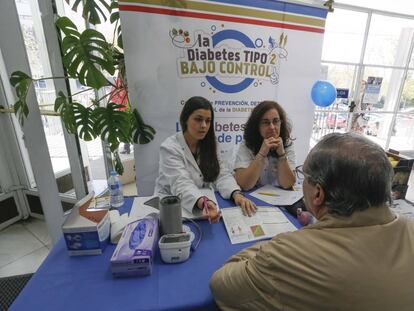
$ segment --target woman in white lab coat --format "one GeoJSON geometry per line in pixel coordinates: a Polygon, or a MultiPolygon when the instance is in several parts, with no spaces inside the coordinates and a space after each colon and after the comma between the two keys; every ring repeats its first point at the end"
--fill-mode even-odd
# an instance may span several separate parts
{"type": "MultiPolygon", "coordinates": [[[[204,215],[209,217],[212,222],[216,222],[221,218],[213,197],[208,197],[204,188],[218,190],[223,198],[232,200],[242,208],[243,213],[250,215],[255,212],[256,208],[255,204],[243,196],[238,185],[231,173],[218,158],[216,138],[214,130],[214,112],[209,101],[202,97],[192,97],[185,104],[180,116],[182,131],[166,139],[161,145],[160,150],[159,177],[157,178],[155,192],[161,195],[176,195],[181,196],[182,207],[193,213],[197,214],[197,209],[202,210],[204,215]]],[[[210,196],[214,196],[214,192],[210,191],[210,196]]]]}

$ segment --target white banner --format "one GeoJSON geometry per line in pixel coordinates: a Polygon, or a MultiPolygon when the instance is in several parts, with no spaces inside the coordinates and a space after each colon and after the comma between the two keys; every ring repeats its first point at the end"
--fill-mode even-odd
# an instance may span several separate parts
{"type": "Polygon", "coordinates": [[[154,127],[157,132],[154,141],[147,145],[135,145],[135,152],[138,193],[142,195],[152,194],[155,181],[158,174],[159,147],[164,139],[180,130],[179,115],[186,100],[193,96],[202,96],[210,100],[215,110],[215,129],[221,153],[230,163],[238,145],[242,142],[244,125],[252,109],[262,100],[275,100],[283,106],[292,122],[298,163],[302,163],[307,154],[312,130],[314,106],[310,98],[310,91],[313,84],[319,78],[322,43],[326,14],[325,9],[265,0],[240,0],[237,5],[228,0],[213,1],[120,0],[120,7],[129,91],[132,107],[138,109],[146,122],[154,127]]]}

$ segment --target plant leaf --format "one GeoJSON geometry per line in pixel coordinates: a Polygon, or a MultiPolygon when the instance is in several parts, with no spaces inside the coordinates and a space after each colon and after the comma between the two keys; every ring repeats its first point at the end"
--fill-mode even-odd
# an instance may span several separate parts
{"type": "Polygon", "coordinates": [[[29,115],[29,110],[26,99],[28,91],[32,82],[32,78],[25,73],[21,71],[16,71],[11,74],[10,81],[11,85],[16,88],[15,89],[18,99],[14,105],[14,109],[19,121],[23,126],[24,120],[29,115]]]}
{"type": "Polygon", "coordinates": [[[144,122],[137,109],[134,109],[132,114],[131,117],[131,134],[133,143],[146,144],[152,141],[156,132],[152,127],[144,123],[144,122]]]}
{"type": "Polygon", "coordinates": [[[117,21],[118,21],[120,17],[119,16],[119,6],[118,1],[113,1],[110,6],[110,10],[111,14],[110,17],[110,21],[112,24],[117,21]]]}
{"type": "Polygon", "coordinates": [[[78,38],[80,37],[80,34],[75,24],[67,17],[60,17],[56,20],[55,25],[67,36],[72,36],[78,38]]]}
{"type": "Polygon", "coordinates": [[[110,20],[111,24],[117,23],[116,24],[116,33],[117,35],[116,42],[119,47],[123,49],[122,34],[121,25],[119,21],[120,20],[119,11],[118,1],[113,1],[111,4],[111,11],[110,20]]]}
{"type": "Polygon", "coordinates": [[[15,87],[24,80],[29,79],[27,80],[31,80],[31,77],[29,76],[25,73],[21,71],[16,71],[12,73],[10,79],[10,83],[11,83],[13,87],[15,87]]]}
{"type": "Polygon", "coordinates": [[[106,41],[104,36],[98,31],[91,29],[87,29],[79,37],[68,35],[62,40],[63,62],[69,74],[73,78],[77,78],[81,84],[98,89],[109,84],[101,70],[101,68],[105,70],[113,76],[115,69],[109,45],[106,41]]]}
{"type": "Polygon", "coordinates": [[[120,17],[119,16],[119,11],[115,11],[117,12],[112,12],[110,16],[110,23],[112,23],[112,24],[117,21],[118,21],[120,17]]]}
{"type": "Polygon", "coordinates": [[[58,96],[55,100],[54,109],[55,112],[61,112],[61,107],[67,102],[67,98],[66,97],[62,91],[60,91],[58,92],[58,96]]]}
{"type": "Polygon", "coordinates": [[[17,100],[13,107],[18,118],[19,122],[22,126],[24,125],[24,121],[27,117],[29,113],[29,110],[27,104],[22,102],[21,100],[17,100]]]}
{"type": "MultiPolygon", "coordinates": [[[[110,6],[106,0],[83,0],[83,10],[82,14],[84,18],[94,25],[102,23],[102,20],[105,21],[107,20],[106,13],[103,8],[109,12],[111,11],[110,6]]],[[[78,7],[82,0],[75,0],[73,5],[72,10],[77,12],[78,7]]],[[[70,5],[71,0],[64,0],[70,5]]]]}
{"type": "Polygon", "coordinates": [[[124,49],[123,48],[122,34],[121,25],[119,25],[117,31],[118,36],[117,37],[117,44],[120,48],[124,49]]]}
{"type": "Polygon", "coordinates": [[[57,112],[60,112],[62,120],[68,133],[75,134],[76,134],[76,122],[73,107],[74,104],[70,103],[67,98],[61,90],[58,94],[58,96],[55,100],[54,110],[57,112]]]}
{"type": "Polygon", "coordinates": [[[123,53],[118,49],[115,47],[110,51],[112,52],[112,56],[114,63],[114,64],[120,72],[120,73],[123,77],[125,74],[125,69],[124,71],[125,64],[124,53],[123,53]]]}
{"type": "Polygon", "coordinates": [[[102,23],[101,19],[99,15],[101,15],[103,22],[107,20],[106,14],[107,13],[102,10],[101,5],[105,8],[108,13],[112,10],[110,10],[110,5],[104,0],[86,0],[84,4],[83,15],[85,19],[89,20],[89,22],[95,25],[102,23]],[[101,6],[99,4],[100,2],[101,6]]]}
{"type": "Polygon", "coordinates": [[[109,143],[111,151],[114,152],[118,147],[120,142],[130,142],[129,135],[129,114],[123,111],[118,110],[124,106],[113,103],[109,103],[106,107],[98,107],[93,111],[93,115],[96,119],[94,128],[95,134],[100,136],[102,140],[105,140],[109,143]]]}
{"type": "Polygon", "coordinates": [[[74,113],[73,104],[68,103],[63,106],[64,108],[61,112],[61,117],[64,123],[65,127],[68,132],[68,133],[75,134],[76,134],[76,125],[74,113]]]}
{"type": "Polygon", "coordinates": [[[79,103],[73,103],[73,109],[75,122],[78,134],[80,138],[86,141],[90,141],[96,138],[96,135],[94,131],[94,126],[96,118],[93,114],[93,109],[85,107],[79,103]]]}

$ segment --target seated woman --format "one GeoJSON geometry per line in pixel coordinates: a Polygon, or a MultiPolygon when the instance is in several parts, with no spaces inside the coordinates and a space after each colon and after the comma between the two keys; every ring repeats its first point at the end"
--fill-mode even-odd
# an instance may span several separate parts
{"type": "Polygon", "coordinates": [[[161,144],[160,151],[159,176],[156,182],[155,192],[163,195],[167,194],[181,196],[181,205],[191,213],[196,209],[203,210],[203,215],[207,217],[213,222],[219,221],[221,215],[213,201],[214,198],[206,198],[202,188],[216,188],[225,199],[232,199],[236,205],[240,206],[244,214],[250,215],[255,212],[256,208],[255,204],[243,196],[240,189],[231,173],[219,160],[217,154],[216,136],[214,130],[214,113],[210,102],[202,97],[192,97],[185,104],[180,116],[182,131],[168,138],[161,144]],[[203,207],[206,202],[208,211],[203,207]]]}
{"type": "Polygon", "coordinates": [[[246,124],[244,135],[244,141],[240,146],[237,154],[234,168],[236,180],[243,190],[249,190],[255,186],[261,186],[268,184],[279,186],[286,189],[290,188],[295,184],[296,180],[294,172],[295,166],[295,154],[293,142],[290,136],[291,130],[291,126],[282,107],[278,103],[271,101],[264,101],[254,108],[246,124]]]}
{"type": "MultiPolygon", "coordinates": [[[[283,109],[278,103],[271,101],[264,101],[254,108],[246,124],[244,136],[244,141],[240,146],[236,156],[235,167],[235,175],[237,183],[245,190],[249,190],[255,186],[261,186],[269,184],[287,189],[292,187],[296,181],[294,170],[296,166],[295,161],[296,157],[292,140],[290,136],[291,130],[291,126],[283,109]]],[[[302,200],[286,208],[288,212],[297,217],[299,221],[303,226],[313,222],[313,217],[307,212],[302,200]]]]}

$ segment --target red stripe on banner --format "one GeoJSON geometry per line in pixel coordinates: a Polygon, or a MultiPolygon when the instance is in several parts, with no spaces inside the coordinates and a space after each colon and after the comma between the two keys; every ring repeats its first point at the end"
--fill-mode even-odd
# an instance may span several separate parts
{"type": "Polygon", "coordinates": [[[147,7],[130,5],[119,5],[119,10],[126,11],[133,11],[167,15],[180,16],[197,18],[215,20],[232,22],[265,26],[276,27],[280,28],[297,30],[311,32],[320,33],[324,33],[324,29],[320,29],[311,27],[286,24],[284,23],[250,19],[246,18],[226,16],[213,14],[191,12],[168,9],[147,7]]]}

